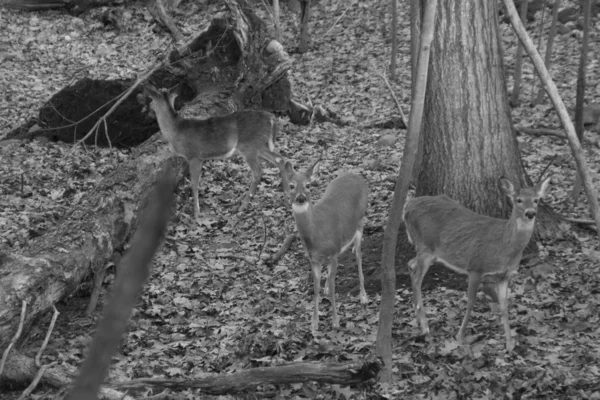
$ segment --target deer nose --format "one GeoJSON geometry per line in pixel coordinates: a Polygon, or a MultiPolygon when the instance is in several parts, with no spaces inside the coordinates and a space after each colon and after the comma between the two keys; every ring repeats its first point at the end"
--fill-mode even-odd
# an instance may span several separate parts
{"type": "Polygon", "coordinates": [[[297,194],[295,201],[299,204],[303,204],[305,203],[307,199],[305,195],[303,194],[299,194],[298,196],[297,194]]]}
{"type": "Polygon", "coordinates": [[[536,211],[534,210],[526,210],[525,215],[531,220],[535,218],[536,216],[536,211]]]}

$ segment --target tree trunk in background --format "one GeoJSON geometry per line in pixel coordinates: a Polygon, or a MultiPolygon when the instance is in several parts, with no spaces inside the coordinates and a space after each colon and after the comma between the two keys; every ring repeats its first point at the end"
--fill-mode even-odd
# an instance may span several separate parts
{"type": "Polygon", "coordinates": [[[273,21],[275,36],[275,40],[276,40],[281,43],[281,38],[280,17],[280,7],[279,0],[273,0],[273,21]]]}
{"type": "MultiPolygon", "coordinates": [[[[551,68],[552,54],[553,45],[557,30],[558,11],[560,4],[560,0],[554,0],[553,7],[552,17],[552,21],[550,27],[547,41],[546,45],[546,49],[544,63],[549,70],[551,68]]],[[[543,100],[545,94],[545,90],[543,84],[541,84],[536,98],[533,102],[534,105],[541,104],[543,100]]]]}
{"type": "MultiPolygon", "coordinates": [[[[520,103],[519,97],[520,97],[521,82],[523,61],[523,47],[519,42],[517,46],[517,51],[516,55],[515,68],[514,81],[512,94],[510,102],[512,106],[517,107],[520,103]]],[[[523,0],[521,4],[521,8],[520,12],[521,20],[526,27],[527,22],[527,18],[528,0],[523,0]]]]}
{"type": "Polygon", "coordinates": [[[436,31],[432,46],[429,80],[427,88],[423,134],[423,157],[417,185],[417,195],[427,195],[446,194],[474,211],[496,216],[507,216],[507,210],[499,200],[503,197],[497,187],[497,179],[503,175],[518,185],[525,181],[516,139],[513,133],[504,76],[497,22],[498,11],[496,2],[447,0],[439,3],[436,31]]]}
{"type": "MultiPolygon", "coordinates": [[[[584,135],[584,117],[586,78],[587,63],[589,47],[589,36],[591,13],[591,0],[583,0],[581,7],[584,16],[583,25],[583,33],[582,44],[579,63],[576,95],[575,118],[574,124],[580,144],[583,143],[584,135]]],[[[582,185],[582,179],[580,174],[576,174],[574,185],[571,194],[573,200],[575,205],[581,193],[582,185]]]]}
{"type": "Polygon", "coordinates": [[[391,28],[391,52],[390,75],[390,80],[396,80],[396,69],[397,47],[397,30],[398,32],[397,1],[399,0],[391,0],[392,27],[391,28]]]}
{"type": "MultiPolygon", "coordinates": [[[[411,6],[410,12],[411,52],[411,99],[413,99],[415,95],[416,80],[418,55],[420,43],[421,28],[424,8],[425,8],[425,4],[421,4],[422,0],[410,0],[411,6]]],[[[415,163],[413,167],[412,176],[412,181],[416,182],[420,172],[422,159],[424,138],[421,135],[417,147],[417,155],[415,163]]]]}
{"type": "Polygon", "coordinates": [[[304,53],[308,51],[309,43],[310,39],[309,28],[309,23],[311,0],[300,0],[300,7],[301,11],[300,16],[300,37],[299,52],[304,53]]]}

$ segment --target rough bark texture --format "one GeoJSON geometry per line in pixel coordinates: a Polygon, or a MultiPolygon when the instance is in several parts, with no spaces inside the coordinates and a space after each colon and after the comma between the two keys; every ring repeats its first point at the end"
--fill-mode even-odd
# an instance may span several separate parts
{"type": "MultiPolygon", "coordinates": [[[[85,278],[105,266],[115,251],[122,248],[137,225],[137,212],[143,207],[149,190],[154,186],[156,175],[171,156],[170,148],[156,135],[137,149],[135,157],[101,182],[93,192],[86,195],[58,225],[54,231],[34,240],[22,254],[0,254],[0,348],[4,350],[17,330],[23,300],[27,301],[27,313],[24,326],[25,331],[56,302],[73,293],[85,278]]],[[[215,24],[231,30],[239,51],[224,58],[227,48],[213,48],[213,57],[231,62],[231,66],[222,65],[223,81],[213,83],[212,96],[203,96],[201,109],[229,109],[264,103],[263,98],[273,99],[277,96],[268,94],[280,86],[289,87],[287,73],[290,63],[285,52],[270,53],[264,50],[269,41],[262,23],[255,16],[244,0],[226,0],[230,13],[222,16],[215,24]],[[230,82],[244,81],[237,87],[230,82]],[[238,79],[242,74],[246,79],[238,79]]],[[[205,56],[196,58],[192,55],[179,63],[181,79],[188,78],[185,82],[201,82],[200,76],[209,77],[210,72],[206,70],[215,64],[205,56]]],[[[1,378],[9,377],[11,368],[17,368],[22,362],[14,359],[20,356],[15,352],[9,359],[1,378]]],[[[210,44],[210,40],[203,41],[199,37],[194,51],[202,50],[201,43],[210,44]]],[[[180,162],[177,175],[179,183],[184,172],[180,162]]],[[[190,52],[190,44],[184,48],[190,52]]]]}
{"type": "Polygon", "coordinates": [[[497,25],[497,2],[467,2],[449,0],[440,2],[436,30],[432,48],[429,83],[427,89],[423,137],[424,153],[417,188],[417,195],[434,195],[444,193],[456,199],[468,208],[494,216],[505,216],[509,213],[499,200],[503,197],[497,186],[497,179],[502,176],[523,184],[524,176],[516,139],[513,133],[505,84],[497,25]]]}
{"type": "Polygon", "coordinates": [[[84,197],[62,221],[55,230],[33,241],[24,254],[5,254],[0,257],[0,348],[4,349],[16,331],[20,316],[22,299],[27,302],[27,314],[24,327],[25,331],[56,302],[74,291],[85,277],[104,267],[116,249],[121,249],[137,223],[137,212],[143,205],[147,193],[154,185],[156,173],[171,156],[170,150],[162,143],[158,143],[157,137],[141,147],[131,162],[123,165],[112,175],[100,182],[94,192],[84,197]]]}
{"type": "Polygon", "coordinates": [[[204,393],[215,395],[221,395],[256,389],[260,385],[272,385],[287,384],[313,381],[325,383],[344,385],[350,385],[368,381],[377,377],[381,368],[381,363],[378,359],[372,361],[345,363],[299,363],[269,367],[250,369],[227,375],[217,375],[206,378],[186,381],[162,379],[142,379],[113,385],[120,389],[128,389],[143,388],[149,386],[157,386],[174,389],[198,389],[204,393]]]}
{"type": "Polygon", "coordinates": [[[92,7],[96,7],[105,5],[109,5],[115,1],[113,0],[77,0],[73,1],[65,0],[0,0],[0,6],[31,11],[36,11],[52,9],[69,8],[73,7],[76,9],[85,3],[85,9],[92,7]]]}
{"type": "MultiPolygon", "coordinates": [[[[11,353],[11,356],[6,366],[0,382],[9,381],[14,383],[26,385],[30,383],[32,377],[38,373],[39,369],[35,364],[33,359],[22,355],[18,353],[11,353]]],[[[44,384],[59,388],[65,388],[71,383],[74,370],[66,370],[64,365],[58,365],[55,364],[47,366],[42,380],[44,384]]],[[[123,393],[111,388],[100,388],[100,395],[103,400],[132,400],[132,397],[123,394],[123,393]]],[[[62,398],[58,396],[54,398],[62,398]]]]}

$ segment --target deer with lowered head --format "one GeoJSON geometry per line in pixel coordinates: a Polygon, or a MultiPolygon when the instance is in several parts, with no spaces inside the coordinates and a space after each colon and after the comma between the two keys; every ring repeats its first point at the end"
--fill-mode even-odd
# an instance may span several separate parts
{"type": "Polygon", "coordinates": [[[473,212],[447,196],[424,196],[411,199],[406,204],[403,215],[409,240],[415,247],[417,256],[409,262],[417,321],[420,325],[423,334],[430,333],[423,305],[421,287],[423,279],[428,269],[434,262],[438,262],[454,271],[468,276],[468,286],[467,309],[458,333],[458,343],[464,344],[465,332],[481,281],[485,282],[485,290],[498,301],[505,335],[507,350],[511,351],[515,346],[508,320],[509,278],[517,271],[524,251],[533,233],[539,201],[545,194],[549,185],[550,177],[534,187],[517,190],[507,178],[501,178],[498,183],[502,191],[509,199],[512,206],[512,212],[508,220],[494,218],[473,212]]]}
{"type": "Polygon", "coordinates": [[[211,159],[226,159],[237,153],[241,155],[251,169],[253,180],[239,210],[244,210],[255,194],[262,175],[261,159],[267,160],[280,170],[284,192],[289,193],[284,166],[284,159],[275,151],[274,142],[277,130],[277,121],[274,115],[266,111],[252,110],[239,111],[224,115],[210,117],[205,119],[180,117],[174,108],[174,101],[177,95],[178,86],[168,90],[158,90],[148,83],[144,88],[144,93],[152,99],[150,106],[154,110],[161,131],[175,154],[183,157],[188,161],[194,204],[194,217],[198,219],[199,213],[198,187],[203,161],[211,159]]]}
{"type": "Polygon", "coordinates": [[[322,265],[328,263],[328,273],[324,293],[330,296],[332,312],[332,327],[339,328],[339,319],[336,308],[335,287],[335,280],[338,264],[338,256],[353,244],[357,263],[360,286],[360,300],[363,305],[369,302],[364,287],[364,278],[362,270],[361,242],[367,204],[368,189],[365,181],[361,176],[347,172],[341,174],[328,184],[324,194],[316,203],[312,203],[309,183],[318,160],[302,173],[296,172],[289,161],[284,164],[289,184],[292,209],[298,232],[311,265],[314,289],[314,306],[311,325],[313,333],[318,331],[319,317],[319,305],[322,265]]]}

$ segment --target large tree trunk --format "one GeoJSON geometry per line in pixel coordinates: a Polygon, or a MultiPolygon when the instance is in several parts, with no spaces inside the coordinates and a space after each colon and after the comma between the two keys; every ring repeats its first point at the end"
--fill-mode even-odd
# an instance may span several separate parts
{"type": "MultiPolygon", "coordinates": [[[[143,206],[148,193],[156,181],[156,175],[171,156],[168,146],[156,136],[142,145],[130,162],[120,166],[118,170],[98,184],[95,190],[83,198],[62,221],[55,230],[35,240],[20,254],[0,254],[0,350],[5,350],[18,329],[22,300],[27,302],[24,331],[57,302],[73,293],[85,278],[103,269],[115,251],[122,248],[137,225],[137,213],[143,206]]],[[[269,42],[265,27],[243,0],[226,0],[230,15],[222,17],[206,32],[181,51],[170,56],[171,61],[179,59],[178,54],[200,52],[206,55],[206,46],[211,47],[214,60],[209,57],[189,57],[179,64],[179,79],[191,85],[202,85],[200,75],[208,79],[212,76],[210,68],[228,61],[225,81],[211,83],[222,90],[213,90],[212,97],[202,96],[203,108],[215,109],[217,103],[222,104],[224,98],[230,98],[229,104],[232,109],[259,106],[266,108],[272,103],[282,103],[281,93],[289,93],[287,70],[290,64],[284,52],[273,53],[265,50],[269,42]],[[205,34],[218,34],[220,38],[226,35],[232,38],[227,47],[217,48],[205,34]],[[287,88],[288,92],[273,90],[273,87],[287,88]]],[[[11,370],[22,363],[14,349],[0,379],[11,377],[11,370]]],[[[179,182],[185,169],[179,168],[179,182]]]]}
{"type": "Polygon", "coordinates": [[[507,210],[499,200],[502,196],[497,186],[498,177],[504,176],[515,182],[525,183],[517,142],[513,132],[505,84],[497,22],[497,2],[448,0],[440,3],[438,19],[433,45],[425,108],[426,115],[423,133],[423,157],[417,187],[417,195],[447,194],[472,210],[495,216],[507,215],[507,210]]]}

